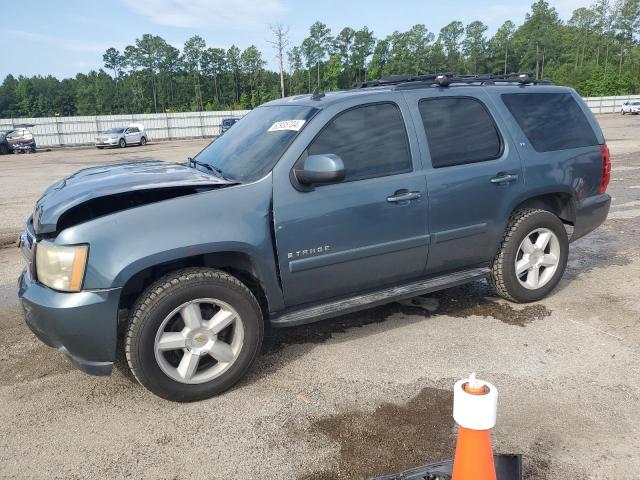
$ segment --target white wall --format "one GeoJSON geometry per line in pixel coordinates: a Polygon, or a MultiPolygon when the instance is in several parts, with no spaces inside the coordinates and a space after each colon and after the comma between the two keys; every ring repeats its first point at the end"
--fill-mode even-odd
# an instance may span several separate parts
{"type": "MultiPolygon", "coordinates": [[[[0,130],[12,128],[14,124],[34,124],[32,131],[39,146],[56,146],[93,144],[97,133],[114,127],[126,126],[132,123],[142,123],[150,140],[165,140],[219,136],[222,118],[245,116],[248,111],[235,111],[191,112],[180,113],[123,115],[31,118],[0,119],[0,130]]],[[[640,101],[640,94],[630,96],[600,97],[588,97],[583,99],[595,114],[619,113],[623,103],[630,100],[640,101]]]]}
{"type": "Polygon", "coordinates": [[[594,114],[619,113],[621,110],[622,104],[631,100],[640,101],[640,95],[633,95],[629,96],[621,96],[599,97],[589,97],[583,98],[594,114]]]}
{"type": "Polygon", "coordinates": [[[235,117],[240,118],[249,111],[230,111],[194,112],[158,114],[120,115],[61,117],[31,118],[0,119],[0,130],[12,128],[15,124],[32,124],[36,125],[31,129],[39,146],[52,146],[93,144],[98,132],[117,127],[125,127],[132,123],[139,123],[144,124],[149,140],[162,140],[207,137],[212,137],[220,134],[221,120],[225,118],[235,117]]]}

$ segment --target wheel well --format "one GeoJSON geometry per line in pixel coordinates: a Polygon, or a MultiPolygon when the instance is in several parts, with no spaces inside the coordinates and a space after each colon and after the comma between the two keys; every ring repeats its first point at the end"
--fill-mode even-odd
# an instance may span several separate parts
{"type": "Polygon", "coordinates": [[[159,278],[171,272],[188,267],[205,267],[219,269],[234,276],[248,287],[258,301],[263,312],[263,317],[267,319],[268,305],[267,298],[251,257],[247,254],[235,252],[218,252],[210,254],[199,255],[183,258],[149,267],[133,275],[125,284],[121,293],[119,306],[120,310],[128,310],[132,308],[139,295],[150,285],[159,278]]]}
{"type": "Polygon", "coordinates": [[[575,211],[574,204],[571,194],[558,192],[556,193],[545,194],[530,198],[520,203],[513,211],[516,211],[525,208],[537,208],[548,211],[555,214],[559,218],[566,224],[570,225],[574,225],[575,221],[575,211]]]}

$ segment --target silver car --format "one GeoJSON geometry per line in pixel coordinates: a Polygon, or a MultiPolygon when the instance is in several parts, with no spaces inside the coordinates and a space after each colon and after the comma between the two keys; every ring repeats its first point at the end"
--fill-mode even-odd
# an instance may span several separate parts
{"type": "Polygon", "coordinates": [[[624,115],[628,113],[631,114],[636,114],[636,115],[640,113],[640,101],[628,101],[623,104],[621,111],[622,115],[624,115]]]}
{"type": "Polygon", "coordinates": [[[135,144],[144,145],[147,143],[147,138],[144,130],[138,126],[128,126],[130,127],[113,128],[109,130],[99,133],[96,139],[95,146],[99,149],[107,147],[117,147],[124,148],[127,146],[135,144]]]}

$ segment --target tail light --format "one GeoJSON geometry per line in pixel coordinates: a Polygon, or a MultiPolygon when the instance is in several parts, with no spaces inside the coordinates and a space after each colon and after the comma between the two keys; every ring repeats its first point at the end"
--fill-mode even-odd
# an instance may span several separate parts
{"type": "Polygon", "coordinates": [[[611,173],[611,161],[609,147],[605,144],[601,144],[600,148],[602,163],[602,173],[601,184],[599,189],[599,193],[605,193],[607,188],[610,181],[611,173]]]}

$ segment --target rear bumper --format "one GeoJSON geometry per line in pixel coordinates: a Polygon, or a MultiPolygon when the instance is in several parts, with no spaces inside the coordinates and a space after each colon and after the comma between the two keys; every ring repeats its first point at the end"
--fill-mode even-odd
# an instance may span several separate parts
{"type": "Polygon", "coordinates": [[[97,375],[110,375],[115,358],[117,338],[117,318],[120,289],[116,289],[67,293],[54,291],[33,281],[26,269],[21,275],[19,281],[19,295],[25,320],[28,326],[41,341],[51,347],[56,348],[69,357],[77,367],[88,374],[97,375]]]}
{"type": "Polygon", "coordinates": [[[589,197],[580,201],[577,206],[576,211],[576,217],[573,234],[570,241],[576,240],[591,232],[599,226],[606,220],[610,208],[611,198],[607,193],[589,197]]]}

